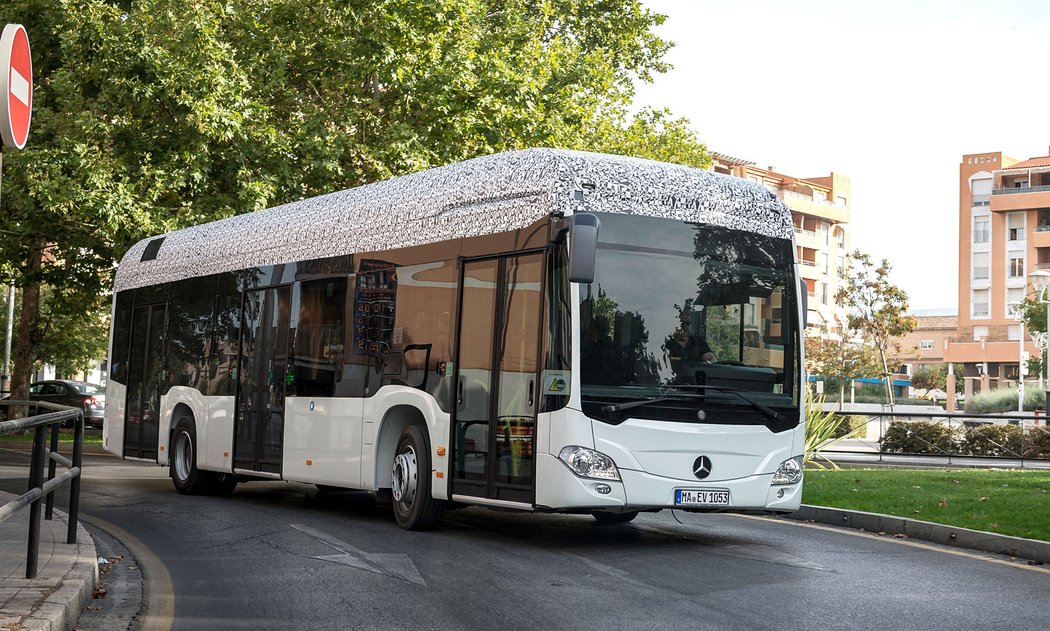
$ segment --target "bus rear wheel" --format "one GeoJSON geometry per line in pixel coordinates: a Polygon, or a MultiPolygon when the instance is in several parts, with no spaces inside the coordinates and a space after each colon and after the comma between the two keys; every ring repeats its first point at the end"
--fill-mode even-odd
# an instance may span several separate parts
{"type": "Polygon", "coordinates": [[[170,475],[176,489],[180,494],[193,495],[203,494],[220,495],[231,495],[237,484],[237,478],[232,474],[204,471],[199,470],[196,465],[197,444],[194,421],[189,416],[182,416],[176,421],[172,435],[171,448],[170,475]]]}
{"type": "Polygon", "coordinates": [[[405,428],[399,439],[392,463],[392,501],[396,522],[403,528],[413,530],[424,530],[433,528],[440,518],[443,508],[443,502],[432,498],[430,476],[431,467],[428,443],[421,427],[413,425],[405,428]]]}

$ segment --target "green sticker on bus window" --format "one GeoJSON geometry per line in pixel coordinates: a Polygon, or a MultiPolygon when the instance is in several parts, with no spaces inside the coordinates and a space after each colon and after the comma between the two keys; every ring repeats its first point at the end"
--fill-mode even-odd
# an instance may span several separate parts
{"type": "Polygon", "coordinates": [[[544,394],[552,396],[569,396],[570,371],[549,370],[543,372],[543,376],[542,385],[544,394]]]}

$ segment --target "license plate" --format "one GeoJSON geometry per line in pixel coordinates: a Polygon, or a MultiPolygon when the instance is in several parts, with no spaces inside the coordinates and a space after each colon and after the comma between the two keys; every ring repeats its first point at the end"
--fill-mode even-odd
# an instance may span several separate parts
{"type": "Polygon", "coordinates": [[[675,489],[675,506],[730,506],[730,493],[726,490],[694,489],[675,489]]]}

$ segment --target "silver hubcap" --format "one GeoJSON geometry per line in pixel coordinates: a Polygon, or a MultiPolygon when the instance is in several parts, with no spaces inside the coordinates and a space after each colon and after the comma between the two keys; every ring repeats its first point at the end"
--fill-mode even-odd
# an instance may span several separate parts
{"type": "Polygon", "coordinates": [[[392,474],[392,493],[395,500],[407,506],[412,504],[416,491],[417,472],[416,459],[416,454],[411,446],[406,446],[404,450],[394,458],[392,474]]]}
{"type": "Polygon", "coordinates": [[[177,478],[182,481],[186,480],[190,474],[193,458],[193,451],[191,439],[186,431],[182,431],[176,436],[175,443],[174,465],[177,478]]]}

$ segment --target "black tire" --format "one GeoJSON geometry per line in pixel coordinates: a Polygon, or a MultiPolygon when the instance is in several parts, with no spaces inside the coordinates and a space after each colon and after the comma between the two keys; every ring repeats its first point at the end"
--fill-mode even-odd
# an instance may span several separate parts
{"type": "Polygon", "coordinates": [[[235,489],[238,483],[237,477],[231,473],[205,472],[198,472],[205,474],[210,478],[209,483],[209,488],[205,491],[212,495],[225,497],[231,495],[235,489]]]}
{"type": "Polygon", "coordinates": [[[420,426],[409,426],[402,433],[397,444],[392,464],[392,504],[396,521],[403,528],[411,530],[425,530],[435,527],[441,516],[445,502],[433,498],[431,491],[431,467],[428,442],[420,426]]]}
{"type": "Polygon", "coordinates": [[[607,525],[627,523],[633,520],[638,516],[639,512],[635,511],[621,513],[617,513],[601,511],[592,511],[591,515],[596,519],[599,524],[607,525]]]}
{"type": "Polygon", "coordinates": [[[231,473],[222,473],[199,470],[196,465],[197,446],[194,420],[188,416],[182,416],[175,422],[170,448],[169,472],[176,490],[181,494],[190,495],[198,495],[203,494],[227,496],[233,492],[238,482],[236,477],[231,473]]]}

